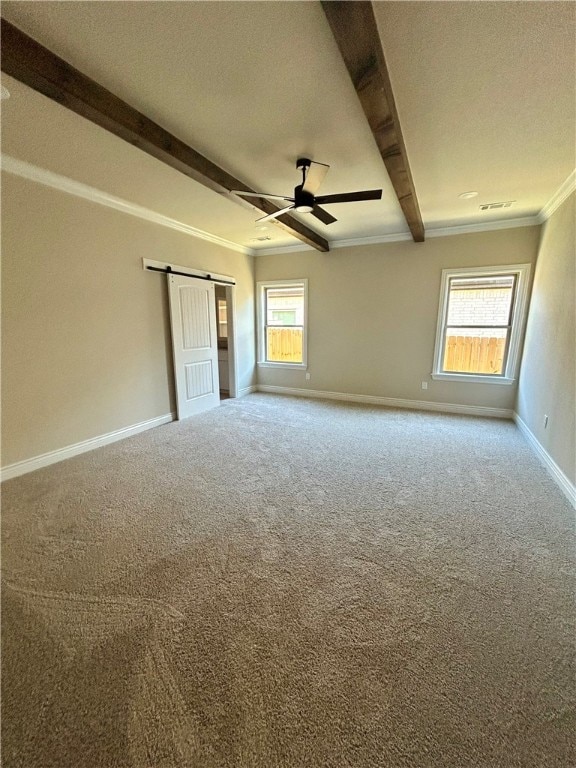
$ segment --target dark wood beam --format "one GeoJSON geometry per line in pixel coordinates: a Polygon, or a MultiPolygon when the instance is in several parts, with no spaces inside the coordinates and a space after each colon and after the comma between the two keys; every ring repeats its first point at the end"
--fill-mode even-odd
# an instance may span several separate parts
{"type": "MultiPolygon", "coordinates": [[[[229,192],[233,189],[254,192],[250,187],[226,172],[169,132],[6,21],[1,19],[1,67],[4,72],[78,114],[102,127],[205,186],[244,206],[255,207],[267,214],[275,212],[279,208],[263,198],[251,198],[250,203],[229,192]]],[[[273,220],[293,236],[320,251],[329,251],[328,241],[287,213],[273,220]]]]}
{"type": "Polygon", "coordinates": [[[337,0],[322,0],[323,8],[373,134],[414,240],[418,242],[424,241],[425,234],[393,94],[372,4],[364,0],[343,1],[337,0]]]}

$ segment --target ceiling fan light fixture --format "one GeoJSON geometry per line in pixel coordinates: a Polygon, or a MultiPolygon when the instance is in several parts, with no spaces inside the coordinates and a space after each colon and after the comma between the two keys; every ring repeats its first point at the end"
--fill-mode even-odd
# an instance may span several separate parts
{"type": "MultiPolygon", "coordinates": [[[[324,203],[331,204],[349,202],[357,202],[371,200],[380,200],[382,196],[382,190],[367,190],[349,193],[342,193],[316,196],[316,193],[330,166],[301,157],[297,161],[297,169],[302,170],[303,182],[294,188],[294,196],[292,197],[240,190],[230,190],[230,193],[249,198],[261,198],[273,200],[280,200],[290,204],[272,212],[256,220],[257,225],[280,217],[289,212],[310,213],[326,225],[334,223],[338,220],[320,206],[324,203]]],[[[257,227],[257,229],[264,229],[264,227],[257,227]]],[[[263,206],[260,210],[266,210],[263,206]]]]}

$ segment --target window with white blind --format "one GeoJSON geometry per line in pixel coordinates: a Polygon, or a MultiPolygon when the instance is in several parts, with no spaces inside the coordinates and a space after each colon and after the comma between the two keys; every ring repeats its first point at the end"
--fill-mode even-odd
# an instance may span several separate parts
{"type": "Polygon", "coordinates": [[[307,340],[307,280],[290,280],[258,283],[258,365],[306,368],[307,340]]]}
{"type": "Polygon", "coordinates": [[[530,264],[497,267],[443,270],[434,364],[433,379],[511,384],[515,380],[528,295],[530,264]]]}

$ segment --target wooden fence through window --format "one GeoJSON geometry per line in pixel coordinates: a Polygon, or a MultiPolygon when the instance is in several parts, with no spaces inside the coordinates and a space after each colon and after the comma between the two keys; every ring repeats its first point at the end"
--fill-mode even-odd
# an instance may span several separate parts
{"type": "MultiPolygon", "coordinates": [[[[496,374],[502,373],[506,342],[506,338],[462,336],[447,336],[443,370],[448,371],[473,373],[496,374]]],[[[302,344],[303,336],[302,327],[269,327],[267,329],[267,360],[274,362],[286,362],[301,363],[303,358],[302,344]]]]}
{"type": "Polygon", "coordinates": [[[506,338],[462,336],[447,336],[446,343],[443,370],[448,371],[474,373],[497,374],[502,373],[506,342],[506,338]]]}
{"type": "Polygon", "coordinates": [[[267,329],[267,353],[266,360],[274,362],[285,362],[302,363],[303,359],[302,341],[303,339],[303,329],[300,327],[269,327],[267,329]]]}

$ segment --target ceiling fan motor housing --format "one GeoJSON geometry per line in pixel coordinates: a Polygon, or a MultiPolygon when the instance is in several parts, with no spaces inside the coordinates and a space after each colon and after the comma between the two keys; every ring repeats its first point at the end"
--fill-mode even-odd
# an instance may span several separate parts
{"type": "Polygon", "coordinates": [[[295,187],[294,191],[295,205],[294,203],[295,210],[302,213],[306,212],[310,212],[313,210],[315,202],[314,196],[310,193],[303,191],[302,186],[304,185],[299,185],[295,187]]]}
{"type": "Polygon", "coordinates": [[[257,220],[259,222],[275,219],[288,212],[294,210],[300,213],[310,213],[326,225],[334,223],[338,220],[320,206],[324,204],[329,204],[381,199],[383,190],[367,190],[358,192],[323,195],[317,197],[316,194],[330,167],[326,164],[301,157],[296,162],[296,168],[302,172],[302,183],[294,188],[294,197],[292,198],[282,195],[273,195],[245,190],[231,190],[234,194],[255,198],[260,197],[266,199],[277,200],[290,204],[276,210],[257,220]]]}

